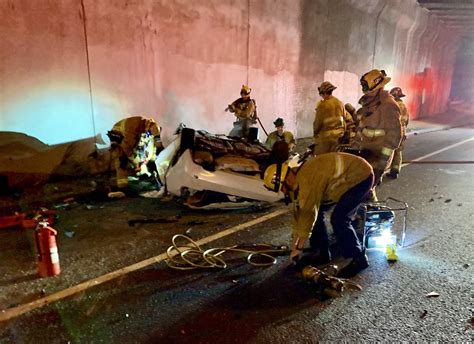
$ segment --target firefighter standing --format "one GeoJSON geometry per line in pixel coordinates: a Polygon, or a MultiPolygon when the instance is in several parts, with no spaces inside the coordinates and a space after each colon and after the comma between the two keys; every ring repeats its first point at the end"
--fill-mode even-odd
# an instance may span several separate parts
{"type": "Polygon", "coordinates": [[[324,222],[324,210],[330,205],[335,206],[329,219],[337,239],[343,251],[344,257],[352,259],[348,266],[340,271],[341,277],[350,277],[368,267],[368,261],[363,248],[352,225],[352,218],[360,204],[370,195],[370,191],[373,185],[374,177],[372,168],[368,162],[355,155],[339,152],[333,152],[319,155],[307,161],[298,169],[289,169],[287,164],[283,164],[279,169],[277,165],[271,165],[265,172],[264,181],[267,188],[276,191],[280,190],[293,200],[292,242],[290,259],[297,262],[301,257],[303,248],[309,236],[311,248],[320,252],[319,263],[325,263],[330,262],[329,241],[324,222]]]}
{"type": "MultiPolygon", "coordinates": [[[[362,90],[364,94],[359,101],[361,107],[357,112],[360,119],[358,124],[357,133],[354,142],[354,147],[361,150],[362,154],[373,168],[375,176],[375,185],[378,185],[385,171],[390,165],[393,155],[394,150],[399,147],[402,135],[400,119],[400,108],[388,91],[384,90],[384,86],[391,80],[383,70],[377,70],[375,69],[362,76],[361,81],[362,90]]],[[[372,198],[376,199],[375,193],[372,198]]]]}
{"type": "Polygon", "coordinates": [[[313,128],[315,143],[314,154],[316,155],[336,151],[336,148],[344,134],[344,113],[345,111],[343,103],[331,94],[337,88],[329,82],[325,81],[317,88],[322,99],[318,103],[316,107],[315,119],[313,123],[313,128]]]}
{"type": "Polygon", "coordinates": [[[400,119],[402,130],[402,139],[399,147],[395,150],[393,159],[388,176],[394,179],[398,178],[399,173],[401,169],[402,159],[402,152],[404,147],[404,143],[406,139],[406,132],[409,121],[409,114],[407,108],[405,104],[401,98],[405,96],[402,91],[401,87],[395,87],[389,92],[394,98],[398,105],[400,109],[400,119]]]}
{"type": "Polygon", "coordinates": [[[293,149],[295,145],[295,141],[294,136],[291,132],[287,131],[284,130],[284,120],[281,118],[277,118],[273,123],[275,126],[276,130],[270,133],[267,138],[265,145],[271,150],[275,142],[281,141],[285,141],[289,146],[289,150],[291,151],[293,149]]]}
{"type": "Polygon", "coordinates": [[[133,164],[133,169],[137,172],[139,171],[144,172],[143,164],[147,165],[148,163],[153,162],[157,154],[163,147],[160,140],[160,128],[153,119],[139,116],[134,116],[122,120],[114,124],[113,128],[107,134],[111,142],[111,156],[116,172],[117,184],[118,188],[126,188],[128,184],[129,169],[133,164]],[[150,147],[152,142],[153,149],[145,154],[144,159],[137,159],[137,145],[139,145],[144,135],[149,143],[148,147],[150,147]]]}
{"type": "Polygon", "coordinates": [[[257,117],[256,104],[255,100],[250,98],[250,94],[251,90],[247,85],[242,85],[240,93],[241,97],[236,100],[231,104],[229,104],[225,111],[229,111],[233,113],[236,117],[236,121],[232,130],[228,136],[236,136],[248,138],[250,129],[251,126],[256,123],[257,117]]]}

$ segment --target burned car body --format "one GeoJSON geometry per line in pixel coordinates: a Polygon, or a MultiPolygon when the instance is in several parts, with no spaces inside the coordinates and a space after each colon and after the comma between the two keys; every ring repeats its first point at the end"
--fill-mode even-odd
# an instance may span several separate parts
{"type": "Polygon", "coordinates": [[[217,208],[248,206],[251,202],[275,202],[283,199],[284,195],[265,188],[263,180],[263,175],[266,168],[278,158],[274,153],[257,140],[211,134],[205,131],[199,131],[188,128],[184,128],[177,133],[172,143],[161,152],[156,161],[157,169],[167,191],[172,194],[183,197],[188,206],[201,208],[210,207],[208,203],[217,203],[217,208]]]}

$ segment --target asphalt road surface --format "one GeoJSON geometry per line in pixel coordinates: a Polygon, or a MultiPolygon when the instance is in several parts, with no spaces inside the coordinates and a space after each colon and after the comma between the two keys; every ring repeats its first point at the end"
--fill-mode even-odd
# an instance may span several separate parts
{"type": "MultiPolygon", "coordinates": [[[[382,251],[369,251],[370,267],[353,279],[363,287],[363,291],[348,291],[340,298],[324,299],[317,293],[313,284],[302,281],[288,266],[287,257],[279,257],[277,264],[267,268],[255,268],[238,259],[230,259],[228,269],[181,271],[171,270],[161,261],[40,308],[25,313],[0,323],[0,343],[287,343],[405,341],[437,341],[468,342],[473,340],[474,258],[473,242],[474,150],[474,129],[459,128],[411,136],[407,142],[404,157],[408,161],[439,151],[423,160],[404,167],[398,180],[386,180],[379,190],[379,199],[392,197],[409,203],[407,236],[404,248],[398,250],[399,260],[393,264],[388,264],[382,251]],[[429,292],[438,293],[438,297],[426,297],[429,292]]],[[[290,216],[284,214],[206,244],[206,248],[228,246],[240,243],[256,243],[289,244],[290,216]]],[[[217,213],[206,213],[194,216],[208,222],[208,229],[191,234],[196,240],[220,232],[215,229],[224,215],[217,213]]],[[[224,214],[232,225],[246,222],[264,214],[248,212],[232,212],[224,214]]],[[[170,224],[165,237],[184,230],[170,224]]],[[[165,242],[156,254],[163,253],[166,246],[165,242]]],[[[285,206],[276,206],[265,213],[277,210],[285,206]]]]}

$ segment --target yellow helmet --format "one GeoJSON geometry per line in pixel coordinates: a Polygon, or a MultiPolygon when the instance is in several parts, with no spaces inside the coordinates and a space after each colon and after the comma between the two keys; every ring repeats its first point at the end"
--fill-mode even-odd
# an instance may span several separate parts
{"type": "Polygon", "coordinates": [[[264,183],[265,187],[272,191],[279,192],[281,189],[284,181],[288,172],[289,166],[287,162],[281,164],[273,164],[268,167],[265,171],[264,176],[264,183]]]}
{"type": "Polygon", "coordinates": [[[240,93],[242,95],[246,95],[250,94],[251,90],[251,88],[250,87],[246,85],[242,85],[242,87],[240,93]]]}
{"type": "Polygon", "coordinates": [[[319,94],[331,94],[333,90],[335,90],[337,87],[332,84],[328,81],[324,81],[318,88],[319,94]]]}
{"type": "Polygon", "coordinates": [[[362,89],[363,93],[366,94],[370,93],[373,91],[378,90],[382,88],[389,82],[390,82],[391,78],[387,77],[385,70],[379,70],[375,69],[366,73],[361,77],[360,82],[362,89]]]}

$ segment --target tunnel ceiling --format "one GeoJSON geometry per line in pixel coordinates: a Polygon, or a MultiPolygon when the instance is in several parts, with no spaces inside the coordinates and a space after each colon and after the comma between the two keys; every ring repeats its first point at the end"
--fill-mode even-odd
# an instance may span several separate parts
{"type": "Polygon", "coordinates": [[[452,31],[458,32],[464,36],[474,37],[474,0],[418,0],[420,5],[436,15],[445,25],[448,28],[452,31]]]}

